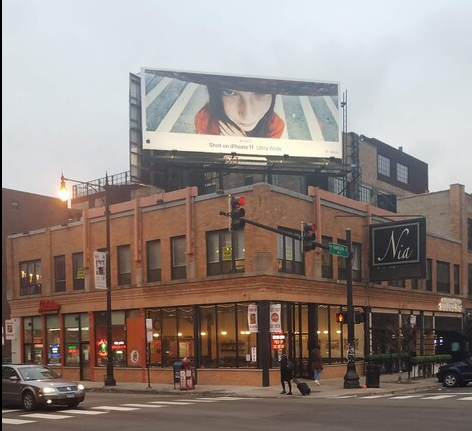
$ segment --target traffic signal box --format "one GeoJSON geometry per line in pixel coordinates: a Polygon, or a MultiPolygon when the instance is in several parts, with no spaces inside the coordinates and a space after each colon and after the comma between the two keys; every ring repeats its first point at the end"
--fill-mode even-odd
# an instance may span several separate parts
{"type": "Polygon", "coordinates": [[[245,216],[245,210],[243,207],[245,203],[244,197],[230,196],[229,195],[230,205],[230,230],[236,230],[243,229],[245,225],[245,221],[243,217],[245,216]]]}
{"type": "MultiPolygon", "coordinates": [[[[336,313],[336,322],[344,324],[347,324],[347,311],[345,311],[340,313],[336,313]]],[[[364,321],[364,313],[362,312],[355,312],[354,315],[354,323],[356,324],[363,323],[364,321]]]]}
{"type": "Polygon", "coordinates": [[[317,246],[316,243],[316,227],[314,223],[303,223],[301,235],[302,239],[302,249],[303,253],[310,251],[315,250],[317,246]]]}

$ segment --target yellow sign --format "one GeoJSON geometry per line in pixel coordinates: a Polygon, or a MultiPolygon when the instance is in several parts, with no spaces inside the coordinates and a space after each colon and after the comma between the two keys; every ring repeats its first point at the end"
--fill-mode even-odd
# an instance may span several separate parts
{"type": "Polygon", "coordinates": [[[229,246],[224,246],[222,250],[222,260],[225,261],[230,261],[232,258],[232,248],[229,246]]]}

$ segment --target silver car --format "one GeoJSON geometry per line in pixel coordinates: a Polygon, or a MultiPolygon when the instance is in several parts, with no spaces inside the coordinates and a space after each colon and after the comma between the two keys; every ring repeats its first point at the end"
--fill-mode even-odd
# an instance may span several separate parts
{"type": "Polygon", "coordinates": [[[25,410],[30,411],[34,410],[41,405],[66,405],[70,407],[77,407],[85,398],[85,390],[83,385],[76,382],[69,381],[61,377],[57,372],[43,365],[29,364],[23,364],[19,365],[11,364],[4,364],[2,367],[2,403],[22,405],[25,410]]]}

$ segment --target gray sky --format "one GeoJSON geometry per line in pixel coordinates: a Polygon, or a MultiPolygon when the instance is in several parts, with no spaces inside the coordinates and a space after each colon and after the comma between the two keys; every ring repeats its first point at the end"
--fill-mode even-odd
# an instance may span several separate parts
{"type": "Polygon", "coordinates": [[[86,181],[129,170],[129,72],[136,73],[143,67],[251,76],[339,82],[348,99],[348,130],[383,141],[429,164],[429,191],[448,189],[450,184],[461,183],[472,193],[472,4],[469,0],[399,0],[392,2],[373,0],[291,0],[241,0],[234,2],[219,0],[2,0],[2,187],[56,197],[61,173],[70,178],[86,181]]]}

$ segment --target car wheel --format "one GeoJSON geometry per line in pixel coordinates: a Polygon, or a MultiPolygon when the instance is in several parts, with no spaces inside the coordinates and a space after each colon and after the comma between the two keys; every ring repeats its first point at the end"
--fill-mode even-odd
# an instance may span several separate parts
{"type": "Polygon", "coordinates": [[[68,405],[68,407],[73,408],[77,407],[79,405],[80,401],[72,401],[74,402],[70,402],[66,405],[68,405]]]}
{"type": "Polygon", "coordinates": [[[32,411],[36,409],[37,405],[37,403],[34,395],[31,391],[27,391],[23,394],[22,399],[22,403],[24,410],[28,411],[32,411]]]}
{"type": "Polygon", "coordinates": [[[457,377],[454,373],[450,372],[449,372],[445,374],[443,380],[443,385],[446,387],[451,388],[457,386],[459,382],[457,377]]]}

